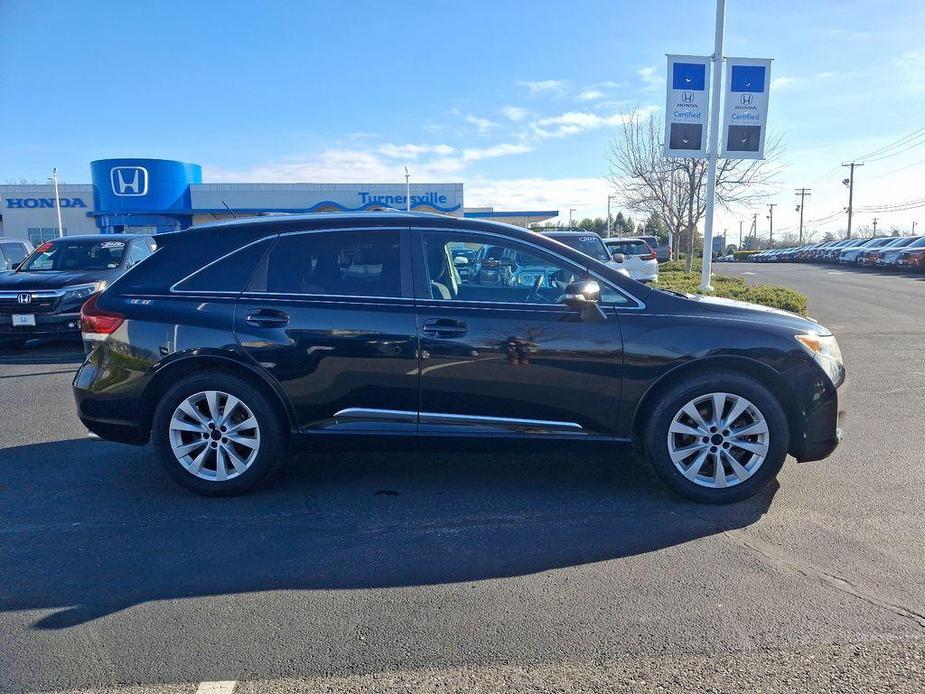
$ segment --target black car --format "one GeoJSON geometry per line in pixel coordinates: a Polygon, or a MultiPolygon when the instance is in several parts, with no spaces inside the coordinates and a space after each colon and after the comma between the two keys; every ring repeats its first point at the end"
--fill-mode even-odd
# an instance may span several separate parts
{"type": "Polygon", "coordinates": [[[63,237],[40,244],[12,272],[0,274],[0,342],[10,345],[36,338],[59,337],[80,337],[79,318],[80,307],[88,298],[106,287],[143,259],[151,255],[155,247],[154,237],[142,235],[121,235],[101,234],[63,237]]]}
{"type": "Polygon", "coordinates": [[[265,218],[210,225],[156,237],[159,251],[83,306],[82,329],[102,338],[75,375],[74,388],[80,420],[99,437],[137,444],[153,442],[158,459],[178,482],[202,494],[232,494],[250,489],[271,472],[291,443],[310,451],[367,447],[376,450],[432,446],[458,451],[466,447],[521,451],[529,447],[599,445],[607,455],[620,453],[637,441],[659,476],[678,494],[703,502],[730,502],[752,495],[775,477],[789,452],[799,461],[822,459],[834,450],[840,437],[838,395],[845,374],[835,338],[818,323],[784,312],[731,301],[696,298],[651,289],[560,243],[525,230],[495,223],[424,214],[364,213],[265,218]],[[564,284],[481,284],[459,278],[452,250],[463,246],[474,251],[499,248],[522,264],[545,268],[537,277],[553,275],[564,284]]]}

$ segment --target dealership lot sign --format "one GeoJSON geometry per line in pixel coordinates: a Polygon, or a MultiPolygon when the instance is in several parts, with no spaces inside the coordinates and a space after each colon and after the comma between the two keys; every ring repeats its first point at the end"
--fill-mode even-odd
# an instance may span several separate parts
{"type": "Polygon", "coordinates": [[[748,159],[763,159],[767,119],[771,60],[739,58],[726,58],[726,68],[723,118],[721,124],[721,136],[722,148],[719,156],[723,158],[748,159]]]}
{"type": "Polygon", "coordinates": [[[710,56],[669,55],[664,147],[664,156],[681,157],[704,157],[707,145],[707,128],[709,112],[709,66],[711,62],[710,56]]]}

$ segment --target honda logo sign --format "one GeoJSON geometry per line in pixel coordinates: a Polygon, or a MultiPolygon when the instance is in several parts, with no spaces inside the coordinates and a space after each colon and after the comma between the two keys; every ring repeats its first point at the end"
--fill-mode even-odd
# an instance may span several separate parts
{"type": "Polygon", "coordinates": [[[31,303],[32,299],[32,295],[29,293],[21,293],[17,295],[17,302],[20,304],[27,304],[31,303]]]}
{"type": "Polygon", "coordinates": [[[120,166],[111,168],[111,180],[113,193],[118,196],[143,196],[147,194],[148,190],[148,172],[144,167],[136,166],[120,166]]]}

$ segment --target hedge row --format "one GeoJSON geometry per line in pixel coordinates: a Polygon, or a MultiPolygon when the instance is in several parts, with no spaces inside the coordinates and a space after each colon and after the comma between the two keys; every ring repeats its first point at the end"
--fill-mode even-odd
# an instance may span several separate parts
{"type": "MultiPolygon", "coordinates": [[[[729,276],[713,275],[712,282],[714,289],[713,296],[728,298],[785,310],[805,316],[807,309],[807,297],[801,293],[787,288],[775,285],[748,285],[742,276],[729,276]]],[[[700,294],[700,273],[688,273],[670,269],[666,272],[660,268],[659,282],[654,287],[685,293],[700,294]]]]}

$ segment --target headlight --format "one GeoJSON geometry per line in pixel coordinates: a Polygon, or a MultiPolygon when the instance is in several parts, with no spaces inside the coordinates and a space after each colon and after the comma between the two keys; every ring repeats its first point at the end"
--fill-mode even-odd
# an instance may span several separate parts
{"type": "Polygon", "coordinates": [[[829,377],[833,384],[837,387],[844,381],[845,373],[841,352],[835,337],[831,335],[799,334],[794,336],[797,341],[813,356],[829,377]]]}
{"type": "Polygon", "coordinates": [[[72,285],[64,287],[64,292],[62,300],[67,302],[87,299],[94,294],[105,289],[107,285],[105,279],[97,282],[77,285],[72,285]]]}

